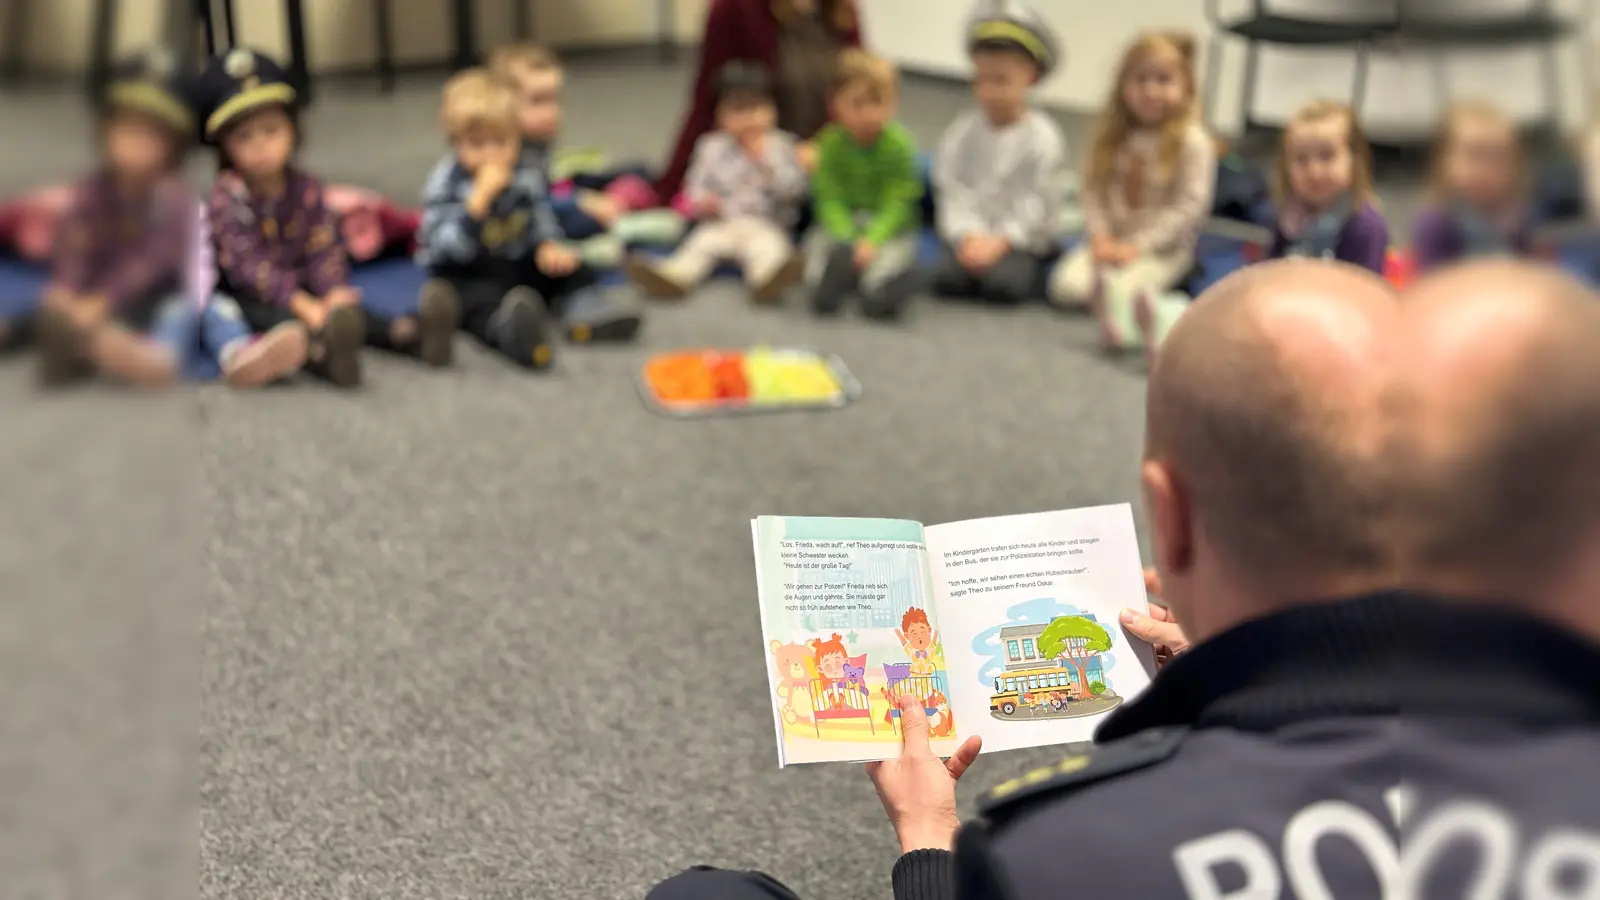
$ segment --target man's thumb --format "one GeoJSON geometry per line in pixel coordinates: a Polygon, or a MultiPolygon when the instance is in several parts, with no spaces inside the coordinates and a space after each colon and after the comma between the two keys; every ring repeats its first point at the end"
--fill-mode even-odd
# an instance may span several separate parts
{"type": "Polygon", "coordinates": [[[903,755],[932,753],[929,741],[929,724],[924,707],[920,699],[908,692],[901,695],[899,702],[903,744],[903,755]]]}
{"type": "Polygon", "coordinates": [[[1121,622],[1130,633],[1149,644],[1173,646],[1180,646],[1186,643],[1182,630],[1176,623],[1161,622],[1148,615],[1125,609],[1121,615],[1121,622]]]}

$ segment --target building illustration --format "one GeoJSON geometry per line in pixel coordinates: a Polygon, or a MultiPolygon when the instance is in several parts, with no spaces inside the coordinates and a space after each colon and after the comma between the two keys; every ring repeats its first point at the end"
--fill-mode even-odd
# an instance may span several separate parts
{"type": "MultiPolygon", "coordinates": [[[[1011,672],[1057,667],[1070,670],[1074,668],[1066,659],[1045,657],[1038,649],[1037,640],[1050,623],[1007,626],[1000,628],[999,638],[1005,653],[1005,670],[1011,672]]],[[[1086,669],[1090,681],[1105,681],[1099,657],[1095,656],[1087,662],[1086,669]]],[[[1083,615],[1091,621],[1096,621],[1092,615],[1083,615]]]]}

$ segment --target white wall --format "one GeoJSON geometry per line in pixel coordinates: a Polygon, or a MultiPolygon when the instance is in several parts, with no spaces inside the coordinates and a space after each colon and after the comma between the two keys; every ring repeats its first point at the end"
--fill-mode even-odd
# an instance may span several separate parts
{"type": "MultiPolygon", "coordinates": [[[[1204,38],[1209,35],[1202,0],[1031,0],[1033,8],[1055,28],[1065,50],[1066,65],[1039,89],[1044,102],[1080,109],[1098,108],[1106,98],[1112,73],[1124,45],[1141,30],[1157,27],[1188,27],[1204,38]]],[[[960,32],[973,0],[861,0],[871,47],[912,70],[957,76],[967,72],[960,32]]],[[[1264,51],[1256,107],[1258,119],[1282,122],[1298,105],[1315,96],[1350,97],[1354,55],[1349,51],[1290,50],[1264,51]]],[[[1377,53],[1373,58],[1366,110],[1372,131],[1413,133],[1431,127],[1436,110],[1428,58],[1415,52],[1402,61],[1393,54],[1377,53]]],[[[1540,115],[1541,79],[1536,54],[1476,51],[1472,56],[1454,56],[1448,64],[1455,95],[1486,96],[1522,116],[1540,115]]],[[[1242,42],[1224,42],[1218,105],[1212,115],[1227,131],[1237,122],[1245,51],[1242,42]]],[[[1582,107],[1600,85],[1583,76],[1577,47],[1569,47],[1561,54],[1569,126],[1583,122],[1582,107]]],[[[1326,18],[1384,10],[1387,0],[1270,0],[1272,10],[1310,14],[1326,18]]],[[[1526,8],[1529,0],[1410,0],[1430,10],[1447,9],[1452,16],[1526,8]]],[[[1224,12],[1241,13],[1248,8],[1247,0],[1222,0],[1224,12]]],[[[1590,46],[1600,44],[1599,19],[1585,39],[1590,46]]],[[[1556,0],[1561,9],[1576,9],[1582,0],[1556,0]]]]}

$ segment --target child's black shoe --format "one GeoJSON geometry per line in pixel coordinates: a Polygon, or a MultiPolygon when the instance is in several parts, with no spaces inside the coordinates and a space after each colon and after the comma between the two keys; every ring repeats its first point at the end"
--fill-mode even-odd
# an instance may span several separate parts
{"type": "Polygon", "coordinates": [[[461,304],[459,293],[449,281],[435,278],[426,282],[420,294],[418,314],[419,344],[419,355],[426,364],[437,367],[452,365],[455,330],[459,327],[461,304]]]}
{"type": "Polygon", "coordinates": [[[38,379],[41,386],[49,388],[62,386],[86,375],[90,368],[87,357],[87,345],[85,333],[70,316],[58,309],[46,308],[40,312],[37,323],[38,359],[38,379]]]}
{"type": "Polygon", "coordinates": [[[597,286],[577,291],[566,297],[561,311],[562,326],[568,340],[574,343],[609,342],[628,342],[635,337],[642,323],[642,316],[636,307],[613,292],[597,286]]]}
{"type": "Polygon", "coordinates": [[[550,340],[547,312],[543,298],[531,288],[519,286],[507,292],[492,317],[489,326],[495,345],[506,355],[519,365],[536,370],[546,370],[554,363],[554,349],[550,340]]]}
{"type": "Polygon", "coordinates": [[[315,342],[319,350],[310,368],[338,388],[353,388],[359,386],[361,379],[361,364],[360,355],[365,337],[365,320],[362,310],[355,306],[342,306],[330,309],[315,342]]]}

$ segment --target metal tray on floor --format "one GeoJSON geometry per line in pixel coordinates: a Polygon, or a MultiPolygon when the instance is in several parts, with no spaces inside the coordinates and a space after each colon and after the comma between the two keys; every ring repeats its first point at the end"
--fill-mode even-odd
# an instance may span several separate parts
{"type": "Polygon", "coordinates": [[[708,348],[655,355],[636,371],[635,384],[646,407],[661,415],[676,418],[696,418],[752,415],[785,412],[839,409],[858,399],[862,392],[859,382],[839,357],[805,348],[789,347],[754,347],[743,349],[708,348]],[[756,401],[735,398],[698,402],[679,402],[663,401],[655,393],[646,373],[652,361],[664,356],[727,354],[747,355],[755,350],[764,350],[776,354],[802,354],[812,358],[826,368],[838,387],[836,394],[826,398],[806,398],[789,401],[756,401]]]}

